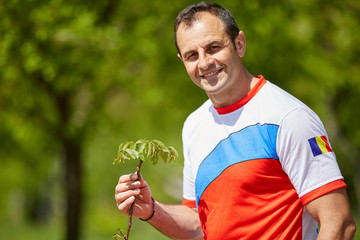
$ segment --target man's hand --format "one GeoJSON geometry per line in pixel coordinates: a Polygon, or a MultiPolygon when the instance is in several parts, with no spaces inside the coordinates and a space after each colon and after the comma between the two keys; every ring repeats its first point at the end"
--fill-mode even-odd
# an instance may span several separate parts
{"type": "Polygon", "coordinates": [[[115,198],[118,209],[125,215],[129,215],[129,210],[133,202],[135,201],[132,216],[144,219],[148,219],[154,211],[153,206],[155,207],[156,211],[152,218],[147,222],[167,236],[173,239],[190,240],[198,240],[202,239],[203,235],[198,214],[195,210],[183,205],[168,205],[155,201],[154,206],[152,201],[150,188],[146,182],[141,176],[139,180],[137,174],[122,175],[115,189],[115,198]]]}
{"type": "Polygon", "coordinates": [[[117,185],[115,189],[115,198],[118,209],[125,215],[129,215],[129,210],[133,202],[135,201],[133,212],[133,216],[136,217],[146,219],[152,214],[153,210],[153,205],[151,197],[151,192],[149,187],[146,181],[140,176],[140,179],[138,180],[138,176],[135,172],[134,174],[130,174],[121,176],[117,185]]]}

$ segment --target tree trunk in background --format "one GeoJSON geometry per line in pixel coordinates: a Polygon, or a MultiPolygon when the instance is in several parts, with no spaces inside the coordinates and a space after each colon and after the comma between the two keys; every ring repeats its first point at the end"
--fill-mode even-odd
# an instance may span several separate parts
{"type": "Polygon", "coordinates": [[[66,240],[79,240],[81,235],[81,224],[82,207],[82,161],[81,157],[82,153],[81,149],[82,143],[82,130],[84,129],[74,127],[71,123],[72,116],[70,103],[73,97],[69,92],[64,92],[56,95],[55,99],[59,115],[59,123],[57,129],[57,133],[63,147],[64,155],[65,190],[66,194],[66,240]],[[72,128],[72,132],[68,130],[72,128]]]}
{"type": "Polygon", "coordinates": [[[65,178],[66,200],[66,240],[76,240],[80,239],[80,227],[82,208],[81,209],[82,195],[82,180],[81,182],[82,175],[81,152],[81,147],[77,142],[69,140],[65,140],[64,144],[65,148],[65,178]]]}

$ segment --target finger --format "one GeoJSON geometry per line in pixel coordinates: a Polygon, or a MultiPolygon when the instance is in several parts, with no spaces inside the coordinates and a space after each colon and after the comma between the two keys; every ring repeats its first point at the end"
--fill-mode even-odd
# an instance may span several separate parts
{"type": "Polygon", "coordinates": [[[134,188],[136,189],[127,190],[129,191],[116,192],[115,194],[115,198],[118,204],[119,203],[120,203],[133,196],[136,196],[140,194],[140,189],[138,188],[134,188]]]}
{"type": "Polygon", "coordinates": [[[117,184],[115,188],[115,193],[118,193],[126,191],[131,190],[138,188],[140,188],[141,184],[139,181],[134,181],[136,182],[131,182],[121,183],[117,184]]]}
{"type": "Polygon", "coordinates": [[[137,179],[137,174],[135,173],[131,173],[133,174],[129,174],[120,176],[118,183],[123,183],[132,181],[136,181],[137,179]]]}
{"type": "Polygon", "coordinates": [[[135,200],[135,198],[136,197],[132,196],[126,199],[122,202],[117,204],[118,209],[124,214],[127,215],[129,214],[129,210],[132,204],[135,200]]]}

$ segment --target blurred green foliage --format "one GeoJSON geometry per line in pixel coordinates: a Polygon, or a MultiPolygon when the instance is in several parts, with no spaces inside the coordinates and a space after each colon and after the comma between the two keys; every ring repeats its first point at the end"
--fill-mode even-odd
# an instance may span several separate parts
{"type": "MultiPolygon", "coordinates": [[[[142,138],[159,139],[173,146],[181,152],[181,130],[183,122],[189,113],[194,110],[206,99],[206,95],[190,81],[181,62],[177,57],[173,41],[173,23],[178,12],[196,1],[130,0],[85,1],[41,0],[10,0],[0,2],[0,154],[1,158],[0,183],[0,234],[3,239],[65,239],[66,189],[66,164],[70,161],[67,143],[79,151],[78,157],[81,165],[82,217],[80,223],[82,239],[110,239],[118,225],[126,227],[127,219],[117,211],[113,195],[115,186],[119,176],[136,168],[130,163],[120,167],[111,164],[120,142],[142,138]]],[[[231,11],[247,39],[247,52],[243,61],[253,75],[259,74],[293,94],[314,109],[324,122],[347,184],[353,211],[357,215],[360,196],[360,130],[358,126],[360,95],[359,81],[360,75],[360,36],[357,30],[360,24],[360,2],[352,0],[335,1],[287,0],[273,2],[264,0],[244,1],[223,0],[218,2],[231,11]]],[[[141,171],[151,186],[155,199],[169,203],[179,203],[181,199],[182,160],[173,165],[147,166],[141,171]]],[[[132,239],[168,239],[146,224],[135,221],[132,239]]]]}

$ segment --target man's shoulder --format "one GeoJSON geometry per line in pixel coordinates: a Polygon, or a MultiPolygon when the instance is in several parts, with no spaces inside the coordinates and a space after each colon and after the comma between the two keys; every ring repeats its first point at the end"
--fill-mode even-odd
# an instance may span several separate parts
{"type": "Polygon", "coordinates": [[[298,108],[304,108],[308,109],[309,107],[300,100],[290,93],[286,91],[278,86],[270,82],[268,82],[264,87],[262,93],[263,94],[259,94],[260,100],[260,105],[261,103],[263,109],[270,111],[274,114],[277,112],[280,114],[286,114],[298,108]]]}
{"type": "Polygon", "coordinates": [[[185,122],[199,121],[204,118],[205,118],[207,114],[208,114],[214,109],[211,101],[209,99],[206,101],[199,107],[188,116],[185,122]]]}
{"type": "Polygon", "coordinates": [[[206,101],[198,108],[190,114],[189,115],[184,122],[183,131],[187,132],[191,132],[199,126],[208,121],[209,117],[215,109],[214,108],[211,101],[209,99],[206,101]]]}

